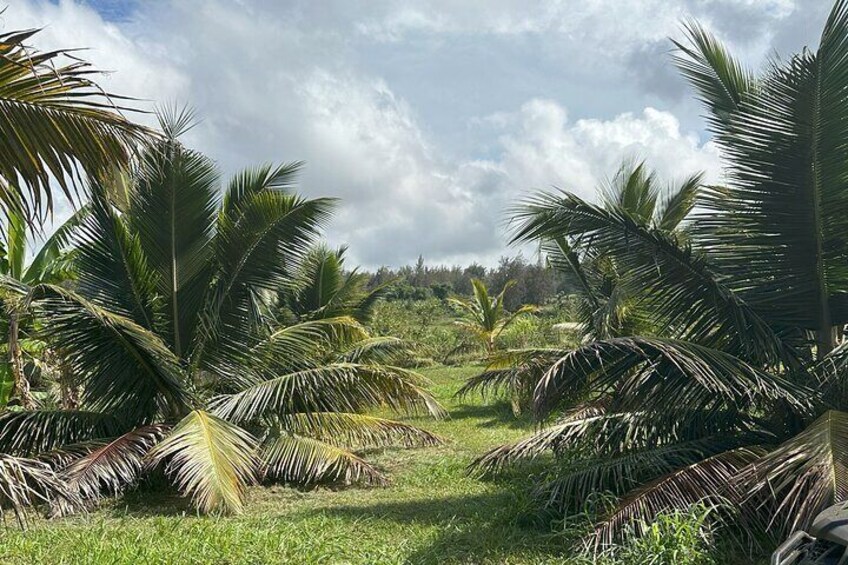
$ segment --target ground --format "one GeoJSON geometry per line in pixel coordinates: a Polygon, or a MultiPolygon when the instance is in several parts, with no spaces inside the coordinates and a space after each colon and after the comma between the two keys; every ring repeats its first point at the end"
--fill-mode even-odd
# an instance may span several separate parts
{"type": "Polygon", "coordinates": [[[87,515],[60,520],[31,522],[29,532],[21,533],[11,524],[0,535],[0,564],[160,564],[169,563],[194,564],[337,563],[366,564],[493,563],[504,564],[576,563],[561,538],[527,521],[521,492],[473,478],[466,473],[468,462],[488,448],[521,437],[533,428],[531,422],[516,421],[505,403],[487,403],[475,397],[460,403],[452,397],[463,381],[480,369],[472,368],[433,368],[423,372],[433,383],[433,391],[451,414],[445,421],[413,420],[446,438],[445,446],[413,450],[393,449],[367,455],[385,469],[392,483],[384,488],[321,489],[305,492],[283,487],[255,488],[249,494],[246,514],[232,518],[197,517],[182,500],[141,492],[87,515]]]}

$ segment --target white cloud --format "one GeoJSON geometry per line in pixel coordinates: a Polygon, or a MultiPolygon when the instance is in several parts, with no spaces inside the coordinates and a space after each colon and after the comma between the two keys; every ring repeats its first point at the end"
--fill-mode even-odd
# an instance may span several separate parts
{"type": "Polygon", "coordinates": [[[518,177],[531,182],[533,187],[554,184],[589,198],[593,197],[598,180],[612,173],[624,159],[643,159],[664,176],[672,178],[703,169],[711,180],[717,180],[720,174],[719,153],[711,143],[702,144],[697,135],[682,133],[679,122],[672,114],[647,107],[640,114],[624,113],[610,120],[582,119],[572,124],[568,123],[565,110],[551,100],[533,100],[523,105],[518,115],[520,122],[518,132],[504,135],[500,140],[504,147],[503,163],[518,177]]]}
{"type": "MultiPolygon", "coordinates": [[[[590,0],[579,2],[568,0],[463,0],[425,0],[417,2],[378,3],[374,13],[360,18],[356,23],[357,31],[377,41],[398,42],[413,34],[430,33],[439,34],[508,35],[545,34],[554,42],[557,35],[566,35],[569,39],[584,41],[587,46],[620,53],[635,42],[665,39],[678,28],[681,18],[694,14],[709,20],[726,12],[745,13],[758,17],[762,23],[785,19],[801,6],[796,0],[682,0],[675,2],[664,0],[590,0]]],[[[762,26],[763,33],[769,30],[762,26]]]]}
{"type": "MultiPolygon", "coordinates": [[[[84,45],[94,47],[86,56],[100,67],[118,71],[107,80],[111,90],[157,101],[194,103],[205,121],[191,132],[186,141],[216,159],[228,175],[239,167],[270,161],[307,160],[302,186],[308,196],[334,195],[343,199],[328,234],[333,243],[350,243],[352,258],[367,265],[411,263],[421,253],[430,261],[493,263],[506,250],[503,229],[504,209],[535,188],[562,187],[592,198],[597,182],[611,174],[625,156],[643,157],[669,179],[705,169],[715,179],[719,170],[717,150],[666,110],[654,109],[642,100],[621,100],[613,113],[590,119],[593,100],[583,101],[579,113],[569,97],[540,96],[529,83],[498,102],[501,112],[473,110],[461,115],[448,133],[450,151],[443,132],[434,131],[428,118],[456,97],[484,101],[514,79],[494,84],[484,68],[472,90],[449,94],[451,76],[423,73],[405,81],[397,78],[419,59],[418,43],[404,44],[409,33],[474,35],[477,25],[496,34],[549,32],[596,45],[618,34],[634,43],[661,33],[643,24],[654,15],[659,29],[678,16],[680,6],[665,9],[666,3],[627,0],[632,18],[609,18],[609,4],[594,0],[570,11],[575,3],[546,3],[546,9],[532,10],[518,2],[385,4],[369,3],[361,15],[346,2],[321,10],[309,3],[163,1],[142,4],[128,22],[108,23],[90,8],[65,0],[55,4],[29,0],[11,7],[4,16],[6,27],[48,26],[35,42],[40,48],[84,45]],[[446,91],[439,107],[426,109],[414,104],[409,93],[433,83],[446,91]],[[390,58],[378,61],[370,50],[373,39],[394,41],[390,58]]],[[[617,96],[617,85],[606,76],[607,85],[597,98],[617,96]]]]}

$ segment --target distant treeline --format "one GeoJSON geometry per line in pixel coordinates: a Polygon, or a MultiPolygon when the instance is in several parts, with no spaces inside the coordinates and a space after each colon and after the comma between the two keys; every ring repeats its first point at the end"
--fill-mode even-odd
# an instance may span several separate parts
{"type": "Polygon", "coordinates": [[[571,293],[573,289],[563,275],[538,261],[532,262],[519,255],[512,257],[502,257],[496,268],[487,268],[476,263],[466,266],[426,265],[422,256],[414,266],[407,265],[397,269],[382,267],[374,273],[370,273],[370,288],[389,283],[389,287],[386,296],[387,300],[424,300],[432,297],[444,299],[451,295],[470,295],[472,291],[471,278],[482,279],[492,292],[499,292],[509,280],[516,283],[506,294],[505,305],[508,310],[513,310],[524,304],[544,305],[560,295],[571,293]]]}

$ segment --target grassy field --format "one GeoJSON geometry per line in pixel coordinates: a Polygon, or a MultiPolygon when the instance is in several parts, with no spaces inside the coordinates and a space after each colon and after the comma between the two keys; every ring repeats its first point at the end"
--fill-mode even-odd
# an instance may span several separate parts
{"type": "MultiPolygon", "coordinates": [[[[0,564],[270,564],[274,563],[417,564],[467,563],[480,564],[585,564],[590,561],[571,554],[566,538],[534,523],[522,490],[478,480],[465,474],[468,463],[487,448],[522,437],[534,426],[526,421],[515,421],[507,403],[485,404],[477,398],[458,403],[451,396],[476,368],[433,368],[424,372],[433,382],[433,390],[452,415],[446,421],[414,420],[448,440],[441,447],[412,450],[394,449],[367,454],[387,471],[392,483],[383,488],[318,489],[306,492],[282,487],[252,489],[244,516],[229,518],[199,517],[179,497],[139,491],[87,515],[52,521],[34,520],[26,533],[11,525],[0,532],[0,564]]],[[[660,533],[647,552],[631,553],[614,564],[730,563],[728,559],[705,560],[688,554],[689,549],[695,552],[697,544],[679,540],[686,532],[674,524],[670,533],[660,533]]]]}
{"type": "Polygon", "coordinates": [[[533,425],[515,422],[506,404],[486,406],[473,399],[467,404],[455,402],[451,397],[464,378],[475,373],[473,368],[440,368],[424,372],[434,383],[434,391],[452,415],[446,421],[417,420],[448,440],[444,447],[413,450],[386,450],[368,455],[388,472],[392,485],[382,488],[321,489],[305,492],[282,487],[254,489],[249,496],[247,514],[234,518],[197,517],[180,499],[137,493],[89,515],[54,521],[33,523],[24,534],[9,526],[0,536],[0,564],[142,563],[360,563],[571,563],[561,540],[532,525],[521,525],[522,496],[505,488],[466,476],[466,464],[487,448],[520,437],[533,425]]]}

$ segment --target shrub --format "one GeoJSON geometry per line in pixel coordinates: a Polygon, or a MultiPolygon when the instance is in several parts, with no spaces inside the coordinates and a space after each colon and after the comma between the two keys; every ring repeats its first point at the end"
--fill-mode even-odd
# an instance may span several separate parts
{"type": "Polygon", "coordinates": [[[627,543],[613,550],[614,562],[627,563],[639,563],[645,565],[710,565],[716,562],[712,553],[713,543],[712,532],[708,524],[708,518],[713,509],[702,505],[695,505],[687,511],[676,511],[660,514],[652,524],[642,524],[640,535],[633,535],[627,543]]]}

